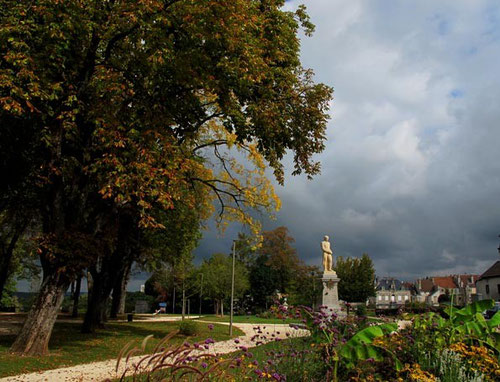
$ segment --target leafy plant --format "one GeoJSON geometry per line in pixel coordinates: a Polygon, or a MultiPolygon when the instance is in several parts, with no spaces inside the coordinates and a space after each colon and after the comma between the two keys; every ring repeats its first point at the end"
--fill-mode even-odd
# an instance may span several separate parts
{"type": "Polygon", "coordinates": [[[186,336],[192,336],[198,334],[199,330],[198,329],[198,325],[196,322],[189,320],[184,320],[179,322],[179,333],[186,336]]]}

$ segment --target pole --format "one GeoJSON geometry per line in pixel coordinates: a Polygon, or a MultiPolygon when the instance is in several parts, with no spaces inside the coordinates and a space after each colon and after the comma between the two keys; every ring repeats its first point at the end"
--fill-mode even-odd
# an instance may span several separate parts
{"type": "Polygon", "coordinates": [[[234,288],[235,268],[235,251],[236,241],[233,240],[233,246],[232,267],[232,273],[231,294],[230,315],[229,335],[232,336],[233,330],[233,317],[234,297],[234,288]]]}
{"type": "Polygon", "coordinates": [[[175,286],[174,284],[173,295],[173,301],[172,314],[175,314],[175,294],[176,288],[175,290],[175,286]]]}
{"type": "Polygon", "coordinates": [[[199,316],[201,316],[202,308],[202,301],[203,283],[203,279],[204,275],[202,272],[201,277],[200,287],[199,304],[199,316]]]}

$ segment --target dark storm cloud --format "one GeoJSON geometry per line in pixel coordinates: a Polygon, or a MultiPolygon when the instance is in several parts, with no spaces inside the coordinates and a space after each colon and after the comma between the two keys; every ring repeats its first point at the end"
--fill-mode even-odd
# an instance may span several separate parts
{"type": "MultiPolygon", "coordinates": [[[[266,229],[286,224],[294,237],[299,254],[308,263],[320,264],[319,242],[324,234],[332,235],[337,255],[357,256],[367,251],[373,258],[379,275],[392,275],[410,279],[421,275],[444,274],[460,272],[482,272],[497,259],[497,236],[500,231],[500,126],[500,78],[498,70],[500,59],[500,11],[496,1],[394,1],[348,1],[317,0],[305,2],[316,28],[313,38],[303,38],[302,60],[305,66],[314,69],[319,80],[335,87],[335,99],[332,103],[332,119],[329,126],[327,149],[318,158],[322,163],[322,175],[309,182],[304,177],[288,177],[284,188],[276,189],[284,204],[276,222],[265,222],[266,229]]],[[[225,248],[227,253],[237,228],[220,240],[208,234],[197,252],[200,257],[225,248]]],[[[294,1],[286,4],[291,10],[299,3],[294,1]]]]}

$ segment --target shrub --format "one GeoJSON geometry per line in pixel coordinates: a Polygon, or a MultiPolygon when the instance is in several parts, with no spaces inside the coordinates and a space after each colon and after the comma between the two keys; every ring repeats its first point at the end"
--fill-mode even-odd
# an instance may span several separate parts
{"type": "Polygon", "coordinates": [[[199,330],[198,331],[198,326],[196,322],[189,320],[184,320],[179,322],[179,333],[186,336],[192,336],[198,334],[199,330]]]}
{"type": "Polygon", "coordinates": [[[356,315],[362,317],[366,316],[367,312],[367,309],[365,305],[363,304],[361,304],[356,307],[356,315]]]}

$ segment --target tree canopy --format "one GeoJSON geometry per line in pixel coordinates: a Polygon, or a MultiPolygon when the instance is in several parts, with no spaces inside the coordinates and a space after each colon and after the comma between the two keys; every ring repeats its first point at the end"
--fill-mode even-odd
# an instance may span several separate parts
{"type": "Polygon", "coordinates": [[[355,258],[349,257],[345,258],[338,256],[334,268],[340,280],[338,287],[339,289],[339,298],[348,302],[365,302],[369,296],[375,296],[375,272],[372,260],[367,254],[363,254],[361,258],[355,258]]]}
{"type": "MultiPolygon", "coordinates": [[[[284,179],[282,159],[290,151],[294,159],[294,174],[316,175],[320,168],[312,157],[324,149],[327,111],[332,92],[328,86],[314,83],[312,72],[300,66],[298,29],[311,33],[313,28],[303,7],[294,12],[283,10],[284,0],[106,0],[36,0],[29,2],[0,0],[0,88],[0,123],[9,129],[8,140],[1,142],[1,167],[18,161],[21,171],[13,176],[11,190],[27,190],[41,225],[38,251],[44,274],[40,295],[11,350],[32,354],[47,353],[48,340],[65,288],[84,268],[97,269],[103,260],[129,258],[138,245],[133,231],[140,229],[167,229],[159,212],[174,209],[181,204],[199,211],[199,219],[206,219],[216,208],[219,223],[238,220],[258,230],[258,223],[249,212],[257,208],[271,213],[280,205],[265,171],[268,164],[281,184],[284,179]],[[16,150],[5,146],[14,141],[16,150]]],[[[95,285],[103,288],[103,300],[112,285],[113,268],[109,266],[95,285]]]]}

